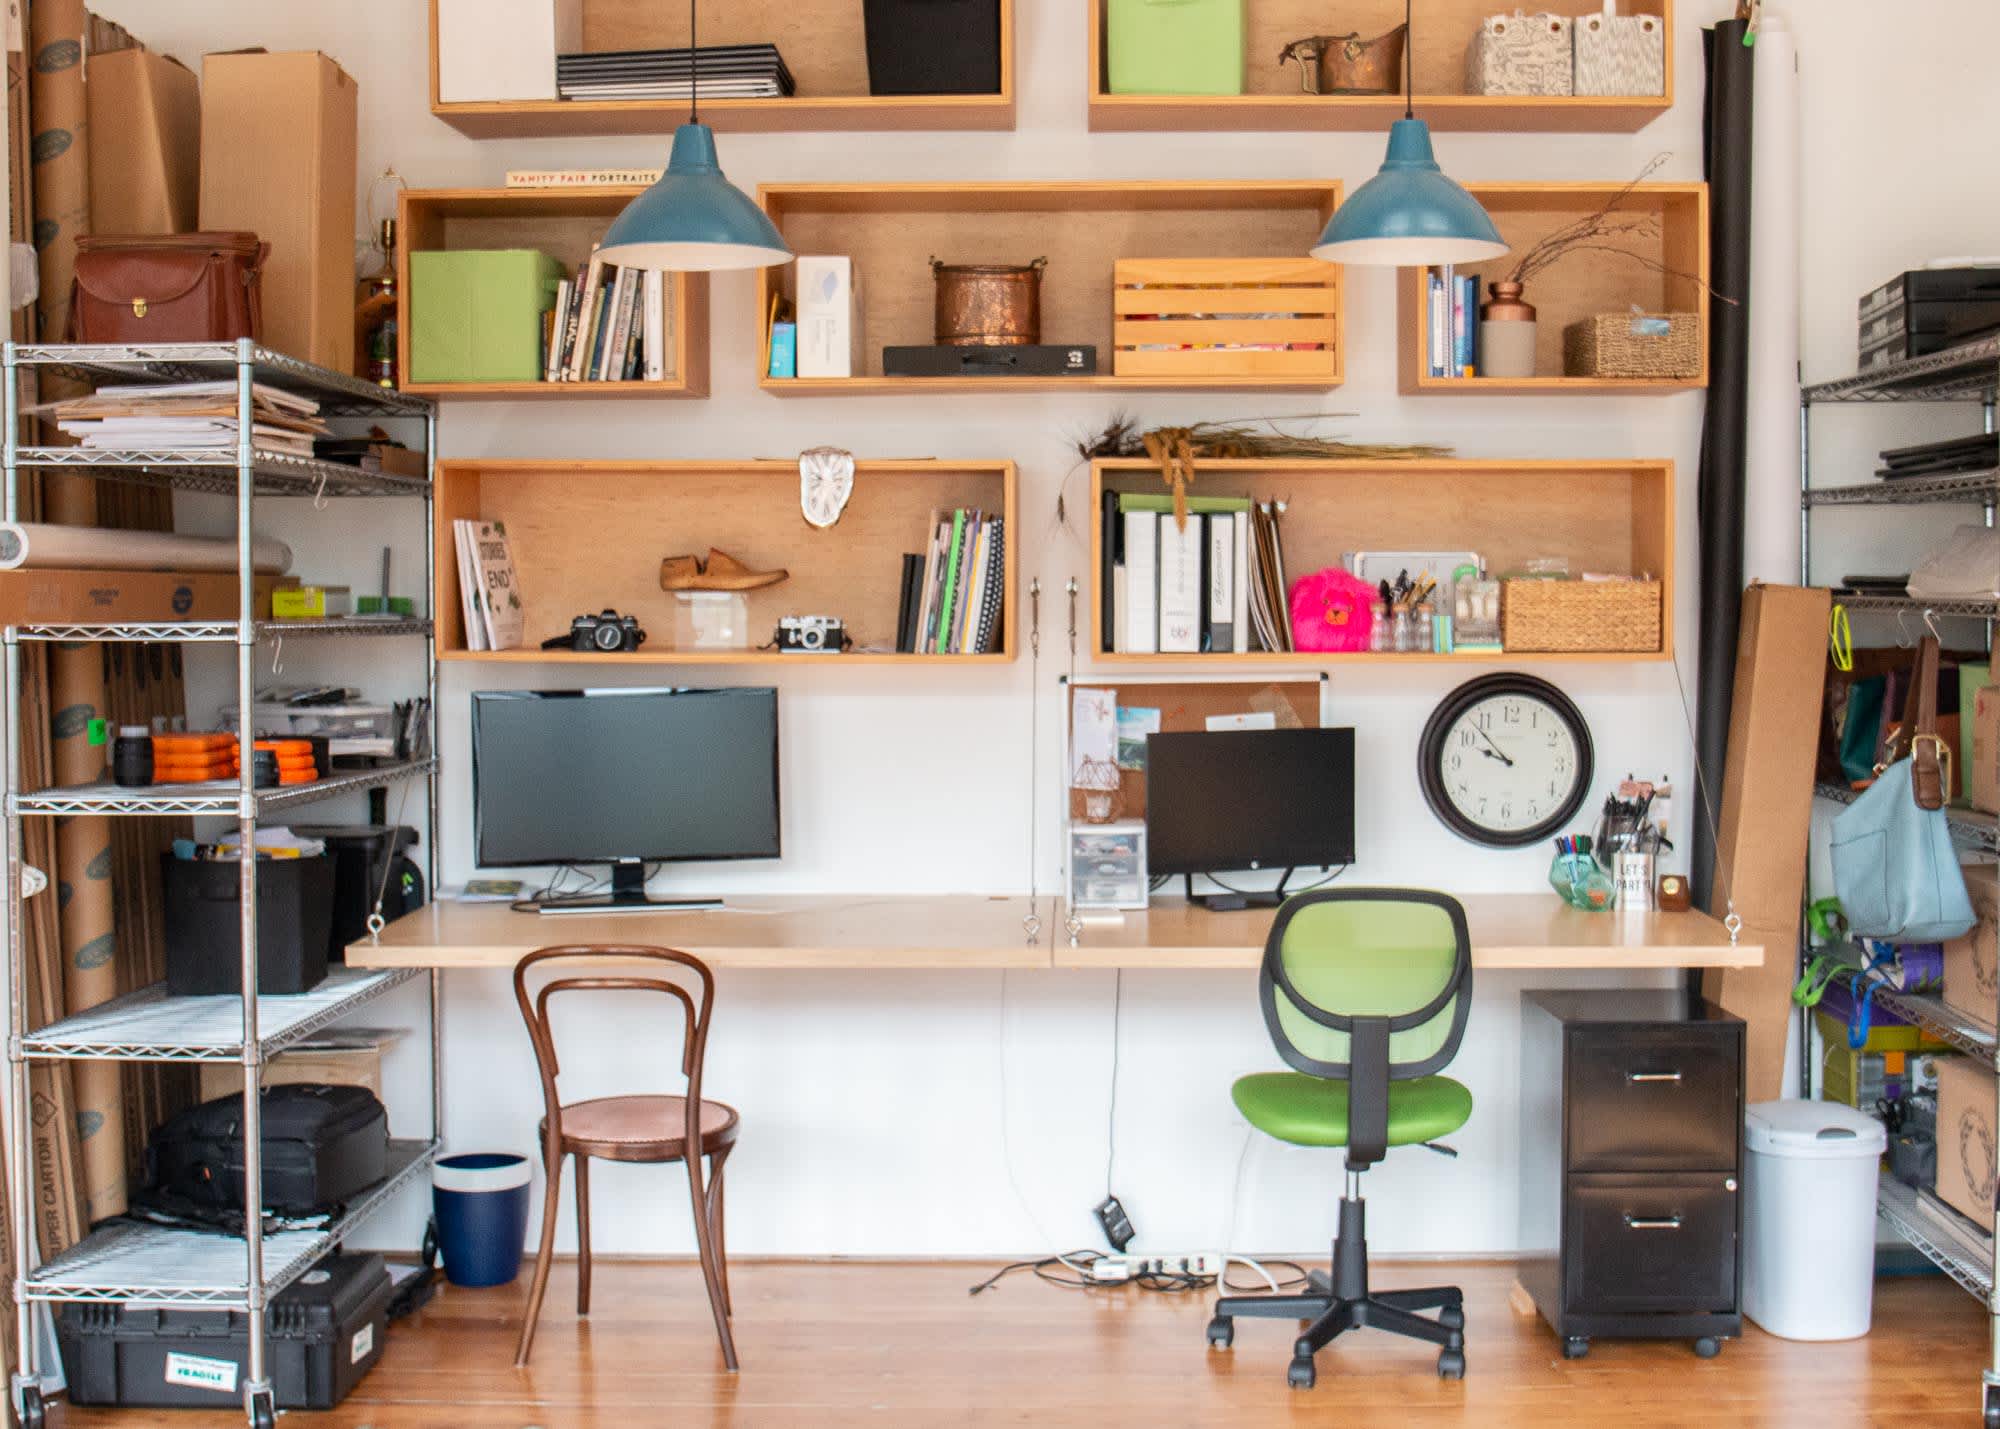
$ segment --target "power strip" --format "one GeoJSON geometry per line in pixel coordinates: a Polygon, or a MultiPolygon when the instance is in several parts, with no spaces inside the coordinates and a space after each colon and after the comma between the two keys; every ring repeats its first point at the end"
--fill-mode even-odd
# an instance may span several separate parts
{"type": "Polygon", "coordinates": [[[1123,1254],[1104,1255],[1088,1263],[1089,1278],[1099,1284],[1117,1284],[1149,1276],[1174,1277],[1184,1276],[1213,1278],[1221,1276],[1225,1259],[1220,1253],[1200,1252],[1189,1254],[1157,1255],[1123,1254]]]}

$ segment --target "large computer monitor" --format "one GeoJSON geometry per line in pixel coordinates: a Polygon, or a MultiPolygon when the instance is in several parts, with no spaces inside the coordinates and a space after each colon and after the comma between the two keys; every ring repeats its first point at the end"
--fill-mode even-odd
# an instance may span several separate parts
{"type": "Polygon", "coordinates": [[[781,854],[776,689],[619,688],[559,691],[475,692],[471,712],[476,849],[479,864],[490,867],[610,863],[614,870],[610,894],[592,899],[546,900],[543,911],[661,906],[714,906],[714,899],[649,900],[644,890],[646,863],[774,858],[781,854]]]}
{"type": "MultiPolygon", "coordinates": [[[[1186,876],[1191,898],[1194,876],[1271,869],[1328,868],[1352,864],[1355,855],[1354,732],[1351,728],[1160,733],[1148,736],[1146,759],[1146,819],[1150,873],[1186,876]]],[[[1277,903],[1283,895],[1283,879],[1276,889],[1208,896],[1212,907],[1277,903]]]]}

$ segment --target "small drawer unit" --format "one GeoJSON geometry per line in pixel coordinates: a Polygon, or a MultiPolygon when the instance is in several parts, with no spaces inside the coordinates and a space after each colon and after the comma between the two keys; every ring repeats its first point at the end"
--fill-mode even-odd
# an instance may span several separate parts
{"type": "Polygon", "coordinates": [[[1740,1019],[1676,990],[1530,991],[1522,998],[1520,1282],[1573,1358],[1586,1353],[1592,1337],[1687,1337],[1704,1356],[1741,1331],[1743,1025],[1740,1019]]]}

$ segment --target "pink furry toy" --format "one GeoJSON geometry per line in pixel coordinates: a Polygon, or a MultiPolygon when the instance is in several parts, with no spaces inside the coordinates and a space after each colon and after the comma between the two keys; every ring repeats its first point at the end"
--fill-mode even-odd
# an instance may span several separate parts
{"type": "Polygon", "coordinates": [[[1332,652],[1365,651],[1371,647],[1372,603],[1378,594],[1375,587],[1344,569],[1332,566],[1295,581],[1290,592],[1290,609],[1294,647],[1301,652],[1332,652]]]}

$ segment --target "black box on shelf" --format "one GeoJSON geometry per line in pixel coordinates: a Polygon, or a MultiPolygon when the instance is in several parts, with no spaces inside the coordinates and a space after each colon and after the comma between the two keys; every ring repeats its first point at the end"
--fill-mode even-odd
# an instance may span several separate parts
{"type": "MultiPolygon", "coordinates": [[[[208,1309],[170,1310],[127,1304],[65,1305],[55,1323],[70,1399],[77,1404],[131,1407],[239,1409],[248,1356],[248,1317],[246,1312],[208,1309]]],[[[267,1365],[279,1409],[326,1410],[339,1405],[379,1360],[386,1335],[393,1283],[380,1255],[334,1253],[275,1298],[267,1310],[267,1365]]]]}
{"type": "MultiPolygon", "coordinates": [[[[238,994],[241,990],[240,864],[235,861],[182,860],[169,853],[162,856],[166,982],[175,995],[238,994]]],[[[322,855],[298,858],[262,858],[256,859],[258,990],[268,995],[307,992],[324,979],[327,972],[335,876],[334,859],[322,855]]]]}
{"type": "Polygon", "coordinates": [[[328,962],[343,965],[345,947],[365,936],[378,891],[382,889],[382,915],[389,922],[425,904],[423,877],[413,861],[402,855],[419,841],[416,830],[408,826],[368,825],[292,824],[295,835],[324,841],[334,867],[328,962]]]}
{"type": "Polygon", "coordinates": [[[863,0],[870,94],[877,95],[999,94],[1001,49],[1000,0],[863,0]]]}
{"type": "Polygon", "coordinates": [[[1044,344],[1004,346],[890,346],[883,349],[883,370],[886,377],[988,377],[1003,381],[1009,378],[1079,376],[1095,375],[1098,367],[1095,346],[1044,344]]]}

